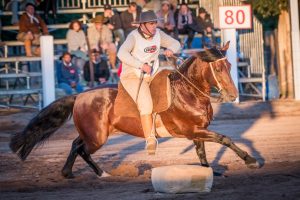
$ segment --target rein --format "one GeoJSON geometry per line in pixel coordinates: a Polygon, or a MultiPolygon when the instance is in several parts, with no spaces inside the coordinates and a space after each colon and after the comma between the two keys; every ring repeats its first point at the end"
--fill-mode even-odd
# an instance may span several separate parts
{"type": "MultiPolygon", "coordinates": [[[[181,67],[178,64],[177,67],[174,68],[176,72],[182,76],[187,82],[199,92],[206,97],[210,99],[212,97],[208,95],[202,91],[193,83],[183,74],[177,69],[181,67]]],[[[217,79],[215,73],[213,69],[212,64],[219,61],[227,59],[228,58],[225,57],[221,58],[215,61],[211,62],[209,62],[210,68],[212,72],[214,78],[217,83],[218,87],[219,87],[218,90],[219,94],[221,92],[223,88],[222,87],[220,83],[217,79]]],[[[181,58],[174,55],[172,55],[173,58],[178,59],[184,62],[185,62],[185,60],[181,58]]]]}

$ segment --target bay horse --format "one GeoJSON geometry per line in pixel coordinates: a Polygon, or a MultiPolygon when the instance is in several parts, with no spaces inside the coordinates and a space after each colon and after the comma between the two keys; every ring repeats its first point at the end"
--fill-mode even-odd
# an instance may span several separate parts
{"type": "MultiPolygon", "coordinates": [[[[259,167],[259,163],[247,153],[234,144],[229,137],[207,129],[213,117],[213,112],[209,96],[211,91],[211,87],[217,88],[223,101],[234,101],[237,96],[237,90],[230,76],[230,64],[224,56],[229,46],[228,42],[224,47],[219,49],[215,48],[207,49],[192,56],[185,61],[177,71],[172,72],[169,76],[172,94],[172,102],[169,108],[159,114],[165,127],[173,137],[179,137],[193,140],[196,147],[196,152],[200,160],[202,166],[209,166],[206,158],[204,142],[215,142],[226,146],[233,150],[245,163],[248,167],[253,168],[259,167]]],[[[120,116],[116,116],[114,112],[114,105],[118,90],[115,86],[107,85],[75,95],[67,96],[55,101],[40,111],[29,123],[22,132],[15,134],[10,141],[10,147],[13,152],[17,153],[22,160],[25,160],[34,147],[47,139],[69,119],[73,114],[73,119],[79,135],[73,142],[68,158],[62,170],[62,175],[67,178],[73,178],[72,168],[77,156],[81,156],[97,175],[101,176],[103,172],[101,168],[92,160],[91,155],[103,146],[111,134],[118,132],[122,132],[139,137],[144,137],[139,117],[135,118],[128,118],[120,116]]]]}

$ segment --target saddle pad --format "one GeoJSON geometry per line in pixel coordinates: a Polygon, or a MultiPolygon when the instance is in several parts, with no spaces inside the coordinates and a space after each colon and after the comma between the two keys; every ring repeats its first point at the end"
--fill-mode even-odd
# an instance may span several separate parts
{"type": "MultiPolygon", "coordinates": [[[[168,75],[173,71],[165,69],[164,69],[157,74],[151,82],[150,87],[151,94],[153,103],[153,113],[159,113],[164,111],[168,109],[171,104],[171,93],[170,82],[168,78],[168,75]]],[[[114,105],[114,114],[118,116],[129,117],[139,117],[140,115],[137,107],[134,101],[130,96],[121,83],[122,82],[119,82],[118,87],[118,92],[114,105]]]]}

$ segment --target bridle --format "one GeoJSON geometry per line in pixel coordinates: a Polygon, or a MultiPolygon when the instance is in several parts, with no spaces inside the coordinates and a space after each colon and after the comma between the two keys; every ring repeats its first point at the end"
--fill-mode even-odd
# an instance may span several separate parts
{"type": "Polygon", "coordinates": [[[209,62],[209,65],[215,81],[216,81],[218,88],[217,86],[218,93],[222,94],[221,93],[223,89],[222,85],[220,83],[217,78],[215,74],[215,72],[213,68],[212,64],[216,62],[225,60],[228,58],[224,57],[222,58],[221,58],[215,61],[211,62],[209,62]]]}
{"type": "MultiPolygon", "coordinates": [[[[200,93],[206,97],[210,99],[212,97],[208,95],[201,90],[193,83],[183,74],[179,71],[180,66],[185,62],[185,60],[179,57],[172,55],[173,58],[178,59],[182,61],[183,61],[183,63],[179,65],[178,65],[174,68],[177,73],[181,75],[184,80],[185,80],[200,93]]],[[[223,57],[215,61],[211,62],[209,62],[209,65],[215,81],[216,81],[218,88],[217,87],[218,93],[222,94],[221,93],[223,89],[223,88],[218,80],[216,76],[212,65],[220,61],[228,59],[225,57],[223,57]]]]}

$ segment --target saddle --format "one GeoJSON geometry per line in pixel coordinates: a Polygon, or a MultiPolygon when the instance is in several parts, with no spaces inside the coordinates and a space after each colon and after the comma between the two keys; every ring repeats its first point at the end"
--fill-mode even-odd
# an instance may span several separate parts
{"type": "MultiPolygon", "coordinates": [[[[158,113],[162,112],[166,110],[170,107],[171,103],[171,94],[170,81],[168,77],[168,75],[174,71],[167,68],[163,68],[163,69],[159,71],[150,84],[150,88],[153,104],[153,113],[158,113]]],[[[118,92],[114,105],[114,114],[118,116],[139,118],[140,116],[136,103],[134,101],[125,89],[121,83],[122,82],[119,82],[118,87],[118,92]]]]}

